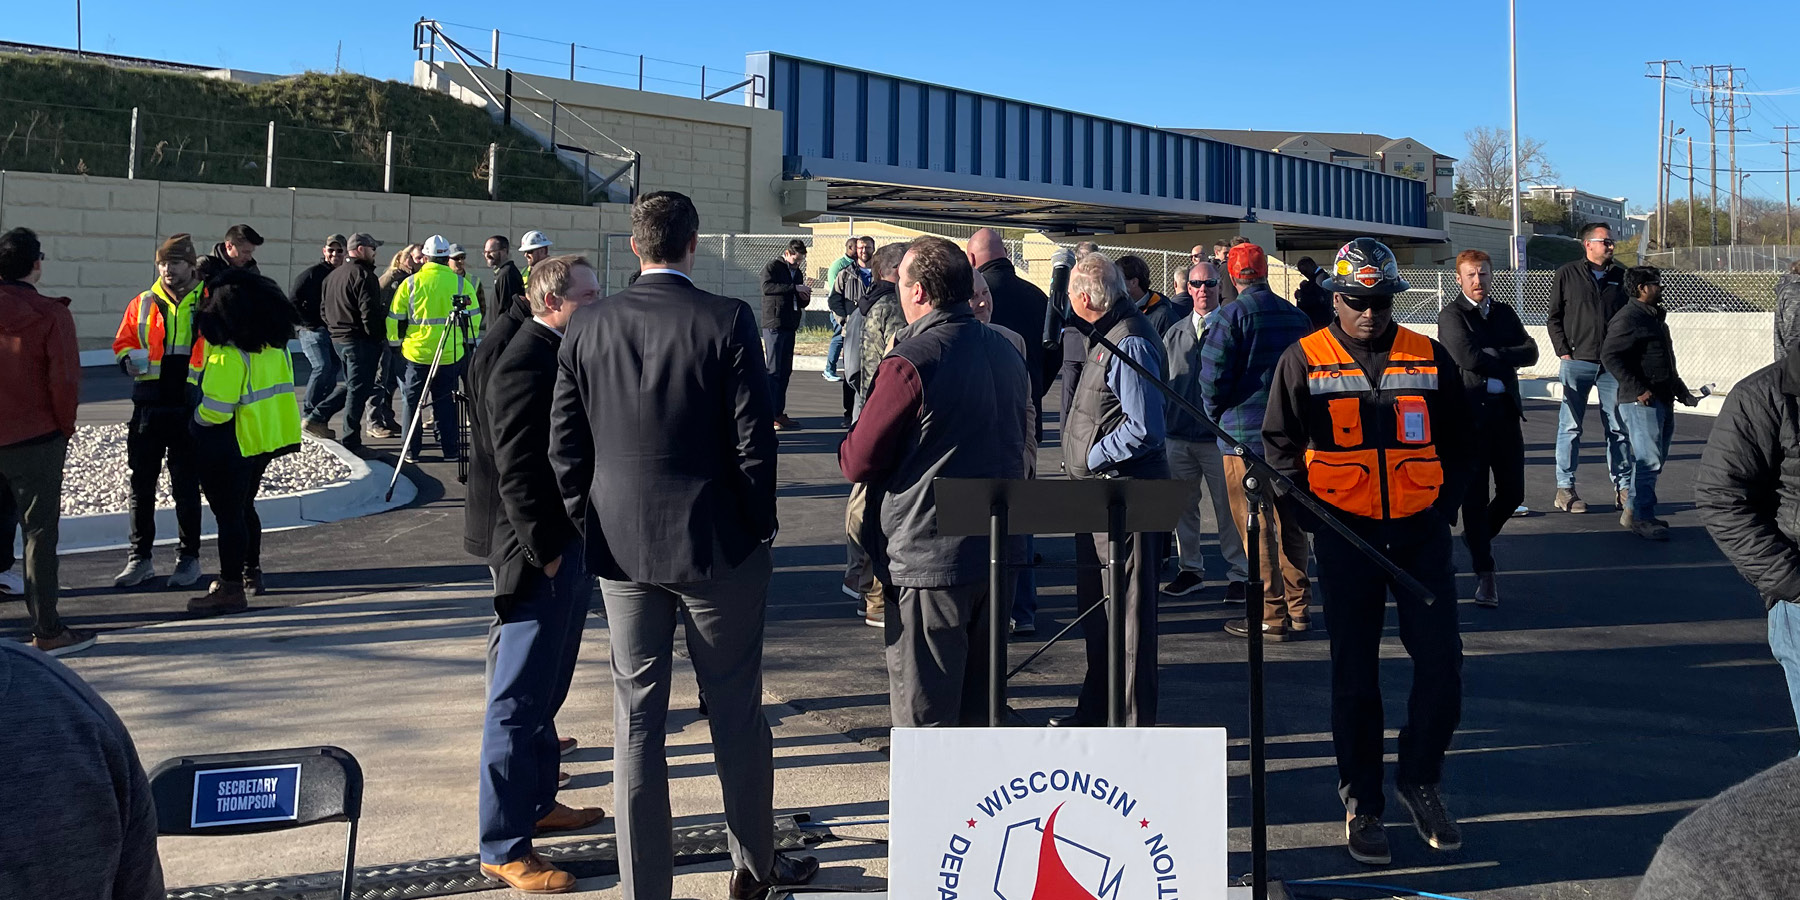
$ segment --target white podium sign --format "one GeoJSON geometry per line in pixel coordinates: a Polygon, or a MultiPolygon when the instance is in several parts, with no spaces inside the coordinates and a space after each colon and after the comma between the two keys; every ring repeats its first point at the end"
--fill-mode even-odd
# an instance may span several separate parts
{"type": "Polygon", "coordinates": [[[889,889],[891,897],[924,900],[1223,900],[1227,888],[1226,736],[1221,728],[1022,729],[897,729],[893,731],[891,755],[889,889]]]}

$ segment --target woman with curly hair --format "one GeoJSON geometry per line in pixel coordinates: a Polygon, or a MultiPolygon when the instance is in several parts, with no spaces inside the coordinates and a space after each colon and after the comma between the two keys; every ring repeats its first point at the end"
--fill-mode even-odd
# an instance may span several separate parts
{"type": "Polygon", "coordinates": [[[261,525],[254,503],[266,467],[275,457],[296,451],[301,443],[301,423],[294,391],[294,373],[288,344],[295,337],[297,320],[293,307],[273,280],[238,268],[219,275],[195,314],[195,326],[207,343],[206,363],[192,375],[202,394],[192,422],[203,491],[218,525],[219,576],[206,595],[189,600],[188,612],[210,616],[246,610],[246,593],[263,594],[260,564],[261,525]]]}

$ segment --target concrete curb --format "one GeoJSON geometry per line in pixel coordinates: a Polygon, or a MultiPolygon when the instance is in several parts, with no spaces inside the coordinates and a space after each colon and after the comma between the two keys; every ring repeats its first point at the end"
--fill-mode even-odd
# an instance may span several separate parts
{"type": "MultiPolygon", "coordinates": [[[[399,478],[392,502],[383,499],[393,468],[385,463],[364,460],[334,441],[319,440],[309,436],[304,440],[316,443],[350,467],[348,478],[306,491],[257,498],[256,505],[265,532],[298,528],[370,515],[407,505],[416,498],[416,488],[408,478],[399,478]]],[[[61,518],[58,552],[62,554],[128,548],[129,511],[61,518]]],[[[159,508],[156,513],[157,534],[170,536],[157,542],[160,546],[174,544],[177,530],[174,508],[159,508]]],[[[202,505],[202,537],[216,538],[217,526],[209,507],[202,505]]]]}
{"type": "MultiPolygon", "coordinates": [[[[1560,381],[1552,379],[1536,378],[1520,378],[1521,395],[1526,399],[1541,399],[1559,402],[1563,399],[1563,387],[1560,381]]],[[[1722,409],[1724,394],[1714,394],[1700,400],[1699,405],[1691,408],[1676,403],[1674,410],[1678,413],[1711,416],[1716,417],[1722,409]]],[[[1591,405],[1597,404],[1597,394],[1590,390],[1589,400],[1591,405]]]]}

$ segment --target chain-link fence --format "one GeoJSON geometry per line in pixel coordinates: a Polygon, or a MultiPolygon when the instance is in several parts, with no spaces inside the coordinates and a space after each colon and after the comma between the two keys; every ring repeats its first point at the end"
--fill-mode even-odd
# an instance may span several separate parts
{"type": "MultiPolygon", "coordinates": [[[[1681,374],[1692,387],[1711,383],[1723,392],[1748,374],[1774,360],[1772,313],[1777,273],[1663,271],[1664,298],[1681,374]]],[[[692,277],[700,288],[758,303],[763,269],[786,251],[790,241],[798,239],[810,249],[805,263],[816,301],[804,315],[809,327],[828,324],[824,300],[831,287],[824,281],[831,265],[843,251],[843,236],[779,235],[701,235],[692,277]]],[[[1434,336],[1439,310],[1461,296],[1454,269],[1402,269],[1411,289],[1396,298],[1395,320],[1434,336]]],[[[1551,299],[1553,270],[1525,271],[1523,301],[1518,304],[1519,315],[1540,347],[1539,362],[1521,373],[1530,377],[1555,378],[1560,367],[1545,325],[1551,299]]],[[[1005,242],[1020,277],[1048,289],[1052,254],[1075,244],[1033,235],[1005,242]]],[[[1189,265],[1189,252],[1100,244],[1100,251],[1113,260],[1130,253],[1144,260],[1151,271],[1152,288],[1169,291],[1175,270],[1189,265]]],[[[623,289],[638,266],[627,235],[607,235],[602,244],[604,287],[609,292],[623,289]]],[[[1291,299],[1301,280],[1297,270],[1271,258],[1270,287],[1291,299]]],[[[1517,296],[1513,271],[1493,272],[1490,296],[1511,303],[1517,296]]],[[[911,238],[874,233],[877,247],[911,238]]]]}
{"type": "MultiPolygon", "coordinates": [[[[1774,359],[1773,319],[1774,289],[1778,276],[1772,273],[1662,271],[1663,297],[1681,375],[1693,387],[1712,383],[1721,391],[1774,359]]],[[[1551,301],[1554,270],[1531,270],[1524,273],[1522,302],[1512,270],[1494,271],[1490,288],[1492,298],[1516,304],[1520,317],[1539,346],[1539,362],[1520,374],[1543,378],[1557,378],[1560,363],[1545,325],[1551,301]]],[[[1396,298],[1396,320],[1434,335],[1439,309],[1461,296],[1454,269],[1402,269],[1402,274],[1413,288],[1396,298]]]]}
{"type": "Polygon", "coordinates": [[[1697,247],[1677,247],[1642,254],[1646,263],[1665,268],[1709,272],[1786,272],[1800,257],[1800,245],[1722,245],[1697,247]]]}

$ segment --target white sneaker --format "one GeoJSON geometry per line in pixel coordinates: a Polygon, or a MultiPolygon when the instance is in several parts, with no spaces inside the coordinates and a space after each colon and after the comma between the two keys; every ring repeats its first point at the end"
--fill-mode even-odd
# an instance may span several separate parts
{"type": "Polygon", "coordinates": [[[0,573],[0,594],[7,594],[16,596],[24,594],[24,582],[16,567],[0,573]]]}

